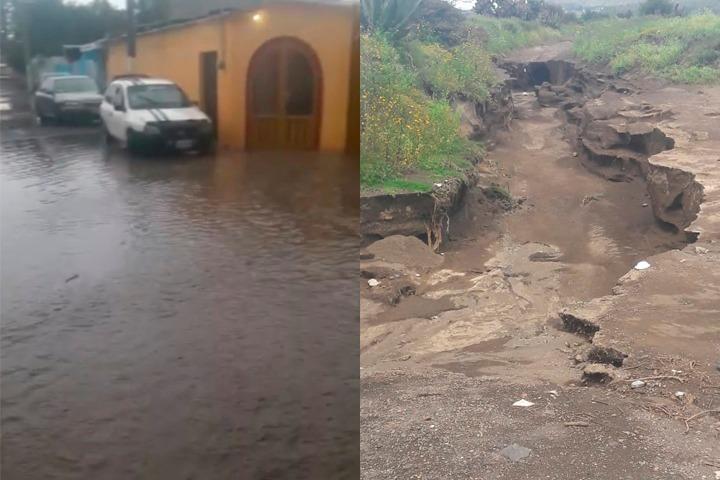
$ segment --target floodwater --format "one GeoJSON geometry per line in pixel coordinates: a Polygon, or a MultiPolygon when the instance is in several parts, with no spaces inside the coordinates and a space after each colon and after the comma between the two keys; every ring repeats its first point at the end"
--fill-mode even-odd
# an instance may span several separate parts
{"type": "Polygon", "coordinates": [[[95,131],[84,129],[53,134],[53,127],[18,134],[3,131],[0,183],[2,203],[2,479],[7,480],[60,479],[341,479],[358,477],[358,302],[357,281],[358,223],[357,160],[338,156],[221,154],[216,157],[131,157],[121,151],[106,149],[95,131]]]}

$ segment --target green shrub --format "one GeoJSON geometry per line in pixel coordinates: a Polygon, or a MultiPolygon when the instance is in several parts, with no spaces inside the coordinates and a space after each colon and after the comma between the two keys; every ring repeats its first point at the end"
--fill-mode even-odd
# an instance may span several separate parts
{"type": "Polygon", "coordinates": [[[498,82],[491,59],[488,53],[479,46],[468,43],[464,43],[448,50],[435,43],[425,43],[414,39],[405,45],[411,64],[417,71],[420,79],[431,92],[435,98],[446,98],[458,96],[477,101],[483,101],[488,98],[490,88],[498,82]]]}
{"type": "Polygon", "coordinates": [[[484,47],[490,54],[502,54],[516,49],[558,41],[562,39],[563,35],[559,30],[544,26],[536,22],[523,21],[517,18],[494,18],[478,15],[470,17],[469,24],[481,27],[486,34],[484,40],[484,47]]]}
{"type": "Polygon", "coordinates": [[[421,170],[439,174],[457,167],[457,160],[463,157],[466,143],[459,135],[459,117],[445,100],[436,100],[427,96],[418,88],[416,75],[400,61],[400,56],[396,48],[382,35],[373,34],[361,36],[361,183],[366,186],[378,186],[410,170],[421,170]]]}
{"type": "Polygon", "coordinates": [[[670,0],[646,0],[640,7],[640,13],[644,15],[671,15],[674,11],[674,7],[670,0]]]}

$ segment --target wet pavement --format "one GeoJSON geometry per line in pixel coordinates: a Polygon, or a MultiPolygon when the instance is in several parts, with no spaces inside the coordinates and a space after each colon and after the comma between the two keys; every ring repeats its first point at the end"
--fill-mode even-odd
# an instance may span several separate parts
{"type": "Polygon", "coordinates": [[[219,154],[215,157],[177,156],[134,158],[115,148],[106,148],[96,128],[35,127],[21,113],[3,116],[0,182],[2,227],[2,479],[19,479],[341,479],[358,478],[358,354],[358,308],[357,275],[358,177],[357,160],[335,156],[219,154]]]}

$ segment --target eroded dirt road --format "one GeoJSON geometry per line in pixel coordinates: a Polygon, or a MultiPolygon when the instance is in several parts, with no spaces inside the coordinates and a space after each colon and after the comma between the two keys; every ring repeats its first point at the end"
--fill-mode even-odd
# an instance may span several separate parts
{"type": "MultiPolygon", "coordinates": [[[[521,203],[506,213],[484,193],[472,191],[463,211],[451,219],[451,240],[437,256],[407,237],[391,237],[368,246],[361,285],[362,473],[365,479],[647,479],[712,479],[720,466],[719,425],[711,418],[704,418],[687,433],[682,419],[720,403],[716,390],[706,388],[713,380],[685,385],[664,379],[637,391],[629,388],[629,380],[658,373],[642,367],[652,361],[629,352],[623,370],[610,387],[590,386],[582,380],[591,345],[585,337],[561,330],[557,312],[569,304],[609,295],[615,283],[641,260],[686,246],[687,234],[657,222],[643,178],[636,177],[613,183],[583,167],[573,146],[564,139],[564,124],[555,108],[540,108],[534,95],[514,94],[518,117],[481,167],[485,184],[496,183],[495,192],[509,191],[521,203]],[[515,443],[530,450],[528,457],[513,461],[500,452],[515,443]],[[698,397],[696,405],[685,405],[689,397],[676,398],[672,392],[684,389],[698,397]],[[529,408],[511,406],[519,398],[535,403],[529,408]],[[380,285],[368,288],[367,278],[379,279],[380,285]]],[[[673,357],[651,358],[665,369],[659,373],[686,372],[694,365],[673,357]]]]}
{"type": "MultiPolygon", "coordinates": [[[[30,112],[15,104],[16,110],[3,112],[0,184],[2,196],[2,454],[0,475],[4,480],[87,479],[285,479],[357,478],[357,422],[347,421],[357,417],[357,313],[357,160],[335,157],[250,156],[225,152],[215,157],[179,156],[135,157],[104,147],[98,130],[91,127],[35,127],[30,112]]],[[[2,94],[9,97],[16,86],[3,78],[2,94]]]]}

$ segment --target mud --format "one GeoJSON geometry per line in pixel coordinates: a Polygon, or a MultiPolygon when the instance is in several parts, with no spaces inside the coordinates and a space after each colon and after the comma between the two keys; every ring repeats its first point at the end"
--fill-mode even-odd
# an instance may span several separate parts
{"type": "Polygon", "coordinates": [[[514,85],[531,90],[514,94],[516,118],[507,134],[497,135],[497,145],[480,167],[479,180],[513,196],[512,209],[489,209],[475,188],[467,193],[463,207],[450,219],[449,241],[440,249],[444,261],[439,266],[398,268],[394,281],[411,283],[417,291],[412,306],[404,300],[391,305],[361,286],[362,469],[364,478],[600,478],[711,478],[720,452],[717,424],[711,415],[687,427],[682,420],[718,403],[718,373],[709,368],[713,357],[719,356],[716,249],[706,231],[715,226],[714,180],[701,182],[698,172],[707,164],[689,158],[691,150],[709,147],[716,133],[688,134],[689,120],[684,107],[648,100],[636,85],[592,71],[558,55],[561,47],[511,60],[514,85]],[[453,308],[424,317],[415,307],[421,298],[452,303],[453,308]],[[520,462],[510,462],[498,453],[515,442],[536,452],[520,462]],[[629,388],[632,378],[651,378],[643,391],[629,388]],[[512,403],[522,397],[537,405],[513,410],[512,403]],[[635,263],[648,259],[652,266],[647,272],[633,271],[635,263]],[[632,433],[630,439],[618,439],[613,426],[632,433]],[[689,392],[690,402],[673,395],[679,387],[689,392]],[[683,159],[659,164],[656,158],[683,159]]]}

